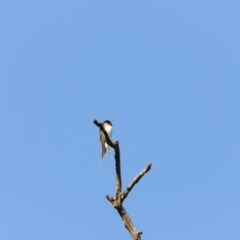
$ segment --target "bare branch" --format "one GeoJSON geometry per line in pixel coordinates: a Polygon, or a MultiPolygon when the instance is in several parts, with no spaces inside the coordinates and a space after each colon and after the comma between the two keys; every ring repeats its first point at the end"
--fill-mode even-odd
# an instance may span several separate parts
{"type": "Polygon", "coordinates": [[[115,195],[116,199],[120,201],[121,197],[122,186],[121,173],[121,168],[120,155],[120,151],[119,144],[117,144],[115,150],[115,163],[116,179],[116,186],[115,195]]]}
{"type": "Polygon", "coordinates": [[[124,200],[128,195],[132,189],[135,185],[153,166],[151,163],[147,165],[133,180],[129,185],[125,191],[123,192],[121,198],[123,203],[124,200]]]}
{"type": "Polygon", "coordinates": [[[108,195],[106,195],[107,200],[113,204],[113,202],[116,200],[114,198],[108,195]]]}
{"type": "Polygon", "coordinates": [[[139,236],[143,233],[141,231],[139,232],[137,231],[132,222],[129,216],[122,205],[121,206],[120,208],[117,208],[117,210],[122,219],[126,229],[127,229],[133,238],[135,240],[141,240],[141,236],[139,236]]]}
{"type": "Polygon", "coordinates": [[[124,200],[134,186],[144,175],[146,173],[152,168],[152,164],[148,164],[143,171],[138,174],[137,176],[130,184],[124,192],[125,193],[121,193],[122,190],[121,171],[120,153],[119,142],[117,141],[112,141],[107,133],[103,127],[103,122],[98,122],[96,119],[92,122],[101,129],[100,130],[104,133],[108,145],[112,147],[115,151],[115,164],[116,180],[116,184],[115,197],[112,197],[108,195],[106,195],[107,200],[112,203],[113,207],[117,210],[123,221],[125,226],[133,238],[135,240],[141,240],[141,237],[142,231],[137,231],[134,226],[129,216],[125,210],[122,204],[124,200]]]}

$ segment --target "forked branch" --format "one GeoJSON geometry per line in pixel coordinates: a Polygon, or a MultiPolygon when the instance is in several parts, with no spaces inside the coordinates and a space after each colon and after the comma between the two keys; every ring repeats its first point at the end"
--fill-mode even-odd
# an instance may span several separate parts
{"type": "Polygon", "coordinates": [[[107,133],[103,127],[103,123],[93,119],[93,123],[100,128],[100,129],[104,134],[108,145],[112,147],[114,149],[115,153],[115,162],[116,180],[116,184],[115,197],[112,197],[108,195],[106,195],[107,200],[112,204],[119,214],[122,219],[125,226],[133,238],[135,240],[141,240],[141,237],[142,231],[137,231],[134,226],[129,216],[123,206],[123,202],[137,182],[151,169],[153,165],[151,163],[146,166],[133,180],[129,185],[126,190],[122,193],[121,192],[122,187],[121,174],[120,153],[119,142],[117,141],[112,141],[107,133]]]}

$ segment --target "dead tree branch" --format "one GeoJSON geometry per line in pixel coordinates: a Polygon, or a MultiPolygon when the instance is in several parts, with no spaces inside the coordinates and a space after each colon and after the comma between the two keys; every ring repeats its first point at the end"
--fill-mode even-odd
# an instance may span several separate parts
{"type": "Polygon", "coordinates": [[[103,127],[103,123],[93,119],[93,123],[100,128],[100,129],[104,134],[108,145],[112,147],[114,149],[115,153],[115,164],[116,180],[116,184],[115,197],[112,197],[108,195],[106,195],[107,200],[112,204],[119,214],[122,219],[125,226],[133,238],[135,240],[141,240],[141,237],[142,231],[137,231],[132,222],[129,216],[123,206],[123,202],[137,182],[151,169],[153,165],[151,163],[146,166],[133,180],[129,185],[126,190],[122,193],[121,169],[119,141],[112,141],[107,133],[104,129],[103,127]]]}
{"type": "Polygon", "coordinates": [[[128,195],[132,189],[139,180],[151,169],[153,165],[151,163],[147,165],[133,180],[129,185],[125,191],[121,194],[122,202],[124,201],[124,200],[128,195]]]}

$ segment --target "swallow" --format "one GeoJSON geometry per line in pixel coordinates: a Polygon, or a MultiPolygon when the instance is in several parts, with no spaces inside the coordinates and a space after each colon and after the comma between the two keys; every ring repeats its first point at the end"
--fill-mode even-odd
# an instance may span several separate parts
{"type": "MultiPolygon", "coordinates": [[[[110,155],[111,156],[108,144],[107,145],[106,139],[104,134],[100,129],[100,140],[102,149],[102,153],[100,159],[101,160],[106,152],[107,151],[110,155]]],[[[107,120],[105,122],[104,120],[103,127],[109,136],[110,137],[111,137],[112,131],[112,125],[111,121],[107,120]]]]}

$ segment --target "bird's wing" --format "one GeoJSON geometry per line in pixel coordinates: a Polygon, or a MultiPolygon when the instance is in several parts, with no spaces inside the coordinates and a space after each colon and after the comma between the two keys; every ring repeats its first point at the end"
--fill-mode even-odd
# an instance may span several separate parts
{"type": "Polygon", "coordinates": [[[100,159],[101,160],[106,152],[105,143],[106,142],[105,137],[103,132],[101,130],[100,135],[100,139],[102,151],[100,159]]]}

